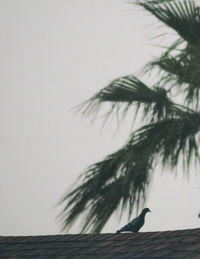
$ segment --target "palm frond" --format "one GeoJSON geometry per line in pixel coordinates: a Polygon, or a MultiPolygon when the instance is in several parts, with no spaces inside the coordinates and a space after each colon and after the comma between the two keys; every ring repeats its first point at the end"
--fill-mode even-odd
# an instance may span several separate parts
{"type": "Polygon", "coordinates": [[[188,1],[189,0],[181,1],[167,1],[160,5],[156,2],[155,4],[151,2],[138,0],[137,4],[145,9],[151,13],[157,18],[168,26],[175,30],[181,37],[189,43],[193,45],[198,45],[200,42],[200,13],[199,9],[192,0],[188,1]]]}
{"type": "Polygon", "coordinates": [[[84,233],[88,232],[99,233],[102,229],[109,218],[120,206],[121,214],[129,206],[129,217],[132,213],[134,206],[138,207],[145,200],[145,196],[150,180],[150,172],[157,161],[160,157],[164,166],[167,164],[174,168],[182,157],[184,165],[189,168],[192,156],[199,158],[197,141],[195,135],[200,129],[200,114],[182,110],[182,113],[177,113],[176,117],[147,125],[134,132],[130,138],[126,146],[115,153],[109,155],[106,159],[91,166],[83,173],[80,185],[64,197],[62,201],[67,203],[62,213],[63,221],[63,230],[69,230],[72,225],[87,208],[87,215],[81,232],[84,233]]]}
{"type": "Polygon", "coordinates": [[[166,85],[170,82],[171,87],[175,87],[180,89],[181,86],[184,93],[186,93],[185,99],[185,103],[189,104],[193,104],[193,108],[194,106],[197,110],[199,106],[199,101],[200,81],[199,77],[200,69],[200,51],[196,51],[194,56],[194,48],[188,46],[183,50],[179,54],[175,56],[171,56],[165,53],[159,58],[149,63],[147,69],[150,70],[154,69],[157,67],[162,75],[159,82],[160,85],[166,85]]]}
{"type": "Polygon", "coordinates": [[[160,157],[164,166],[169,165],[172,169],[177,166],[181,156],[185,168],[189,169],[192,157],[199,160],[198,144],[196,136],[200,129],[200,113],[186,111],[182,110],[182,113],[179,114],[180,116],[168,119],[155,123],[147,125],[141,128],[133,134],[131,142],[135,143],[136,139],[140,145],[148,147],[154,159],[160,157]]]}
{"type": "Polygon", "coordinates": [[[145,193],[149,183],[149,172],[151,169],[151,162],[147,156],[141,158],[138,152],[139,150],[130,145],[127,145],[117,152],[108,156],[106,159],[88,168],[86,172],[82,175],[83,179],[82,184],[65,196],[62,202],[68,202],[62,213],[63,220],[63,229],[69,230],[69,229],[79,216],[87,209],[88,212],[81,232],[84,233],[90,231],[94,233],[99,233],[112,213],[121,205],[121,209],[122,213],[129,205],[129,216],[131,215],[134,205],[137,206],[143,202],[145,197],[145,193]]]}
{"type": "Polygon", "coordinates": [[[107,103],[111,105],[105,117],[108,118],[110,114],[122,112],[124,116],[131,107],[135,107],[135,117],[140,109],[141,119],[147,123],[132,133],[126,145],[116,152],[108,156],[103,160],[88,167],[81,176],[77,185],[65,195],[61,202],[66,205],[60,215],[60,219],[64,230],[69,230],[81,215],[85,214],[84,223],[81,230],[82,233],[90,232],[99,233],[112,214],[118,209],[122,213],[128,208],[130,217],[134,208],[138,208],[145,200],[150,180],[150,174],[159,161],[164,167],[168,166],[173,170],[181,161],[188,172],[192,162],[200,162],[199,149],[200,114],[199,110],[200,82],[199,76],[200,72],[200,8],[191,0],[153,0],[136,0],[137,5],[142,7],[178,33],[179,38],[169,46],[165,52],[158,58],[149,63],[145,72],[157,68],[161,75],[154,87],[149,87],[133,75],[124,76],[113,81],[78,108],[87,115],[92,113],[96,116],[102,105],[107,103]],[[188,107],[173,102],[168,95],[167,88],[180,89],[181,93],[186,93],[185,102],[188,107]]]}
{"type": "Polygon", "coordinates": [[[168,114],[171,107],[171,102],[169,98],[165,89],[157,87],[150,88],[136,77],[132,75],[128,75],[114,80],[106,87],[78,108],[82,110],[83,114],[89,114],[94,113],[95,117],[100,108],[102,104],[107,103],[111,103],[111,107],[107,115],[108,116],[114,112],[119,112],[120,109],[122,109],[122,104],[124,104],[124,113],[126,113],[132,105],[136,105],[136,114],[142,106],[144,118],[151,112],[151,121],[158,120],[162,118],[167,114],[168,114]]]}

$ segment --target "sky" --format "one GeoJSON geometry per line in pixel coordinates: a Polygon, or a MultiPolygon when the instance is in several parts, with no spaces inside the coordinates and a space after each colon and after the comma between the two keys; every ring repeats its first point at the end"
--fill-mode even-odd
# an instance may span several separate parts
{"type": "MultiPolygon", "coordinates": [[[[1,33],[0,62],[1,75],[0,80],[0,118],[1,122],[0,133],[0,235],[48,235],[62,233],[57,217],[63,206],[56,206],[59,200],[84,170],[91,164],[101,160],[124,145],[130,132],[129,120],[117,130],[116,120],[111,121],[102,130],[102,120],[98,119],[92,125],[90,118],[84,118],[75,113],[75,108],[103,88],[114,78],[136,72],[154,56],[160,53],[159,49],[152,45],[152,37],[156,35],[155,21],[136,7],[123,0],[103,0],[99,1],[87,0],[17,0],[0,0],[0,29],[1,33]]],[[[153,178],[145,206],[150,208],[152,213],[147,215],[145,225],[141,231],[158,231],[194,228],[198,228],[200,223],[198,216],[200,209],[200,184],[198,171],[191,167],[189,180],[179,167],[176,178],[174,172],[161,172],[159,166],[153,173],[153,178]]],[[[118,213],[112,217],[102,231],[112,233],[127,223],[128,211],[119,222],[118,213]]],[[[77,224],[71,229],[70,233],[79,233],[81,226],[77,224]]],[[[133,212],[133,218],[137,213],[133,212]]]]}

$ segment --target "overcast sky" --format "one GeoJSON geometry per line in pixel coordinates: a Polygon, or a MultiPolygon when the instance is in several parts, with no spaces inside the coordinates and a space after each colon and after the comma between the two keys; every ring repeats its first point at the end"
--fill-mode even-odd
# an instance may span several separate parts
{"type": "MultiPolygon", "coordinates": [[[[117,133],[115,121],[108,124],[105,128],[101,129],[102,121],[97,121],[90,126],[90,119],[75,115],[73,109],[109,83],[114,78],[136,72],[160,50],[151,45],[151,38],[156,35],[155,26],[149,27],[152,22],[151,18],[123,0],[24,0],[0,0],[0,29],[1,33],[0,62],[1,70],[0,118],[1,122],[0,133],[0,235],[29,235],[56,234],[60,233],[60,227],[56,218],[61,207],[55,207],[59,199],[87,166],[102,159],[110,153],[121,147],[127,139],[130,129],[127,122],[117,133]]],[[[200,210],[200,195],[198,171],[191,169],[190,174],[190,181],[183,177],[181,166],[178,172],[179,177],[175,178],[173,173],[162,174],[156,169],[146,205],[151,209],[152,213],[147,215],[146,224],[141,231],[151,231],[193,228],[199,227],[200,220],[197,216],[200,210]]],[[[127,222],[126,212],[120,223],[117,216],[113,216],[102,232],[113,232],[127,222]]],[[[79,233],[79,228],[76,224],[70,233],[79,233]]]]}

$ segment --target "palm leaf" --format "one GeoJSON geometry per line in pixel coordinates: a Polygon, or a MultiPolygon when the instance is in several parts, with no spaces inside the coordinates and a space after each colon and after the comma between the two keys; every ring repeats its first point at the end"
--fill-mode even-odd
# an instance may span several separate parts
{"type": "Polygon", "coordinates": [[[155,60],[148,64],[148,71],[157,67],[163,74],[159,82],[160,85],[166,85],[170,82],[171,87],[175,87],[180,90],[180,85],[185,93],[186,91],[185,102],[188,104],[192,104],[197,110],[199,106],[199,101],[200,81],[199,77],[200,69],[200,52],[195,51],[195,56],[194,53],[194,48],[185,47],[187,48],[183,50],[179,54],[175,56],[171,56],[165,53],[159,58],[155,60]],[[172,85],[173,80],[174,84],[172,85]]]}
{"type": "Polygon", "coordinates": [[[82,110],[83,114],[90,114],[92,113],[96,116],[100,108],[103,103],[111,103],[111,107],[109,112],[108,112],[107,116],[113,113],[122,109],[122,104],[124,104],[124,112],[126,113],[132,105],[136,105],[136,115],[140,108],[143,108],[143,114],[146,118],[150,111],[151,117],[151,121],[157,120],[163,118],[167,113],[168,115],[172,104],[170,100],[167,96],[167,92],[162,88],[156,87],[150,88],[137,78],[132,75],[128,75],[114,80],[106,87],[78,108],[82,110]]]}
{"type": "Polygon", "coordinates": [[[190,111],[186,111],[182,110],[182,113],[179,114],[180,116],[165,120],[155,123],[144,126],[134,133],[130,142],[137,142],[141,145],[148,147],[152,156],[161,158],[163,166],[167,165],[171,166],[172,169],[177,166],[181,156],[182,157],[184,165],[188,170],[191,162],[191,157],[199,159],[198,142],[195,135],[199,132],[200,128],[200,113],[190,111]]]}
{"type": "Polygon", "coordinates": [[[114,212],[120,206],[121,214],[129,206],[129,217],[131,216],[134,206],[138,207],[145,200],[145,196],[150,180],[150,174],[154,165],[160,158],[164,166],[167,164],[174,168],[182,157],[184,165],[189,169],[192,156],[199,158],[199,156],[195,134],[200,130],[200,114],[183,110],[173,118],[150,124],[141,128],[133,133],[128,142],[122,149],[110,155],[104,160],[89,167],[82,176],[81,184],[63,198],[62,202],[67,202],[67,206],[63,210],[62,215],[64,219],[63,224],[63,229],[69,230],[72,225],[87,208],[88,213],[82,228],[82,233],[88,232],[99,233],[102,229],[107,221],[114,212]]]}
{"type": "Polygon", "coordinates": [[[90,231],[94,233],[99,233],[108,219],[121,203],[121,210],[124,211],[128,205],[129,207],[129,216],[131,215],[134,205],[138,206],[144,199],[146,190],[149,183],[149,172],[151,168],[151,164],[147,157],[141,158],[139,155],[138,150],[130,145],[128,145],[115,153],[110,155],[104,160],[89,167],[83,175],[82,184],[65,196],[62,202],[67,202],[67,205],[61,214],[63,219],[63,229],[69,230],[72,225],[87,208],[88,213],[81,232],[84,233],[90,231]]]}
{"type": "Polygon", "coordinates": [[[199,7],[195,6],[194,1],[190,0],[190,1],[186,0],[184,1],[176,1],[164,3],[161,5],[146,1],[137,1],[137,4],[145,9],[151,13],[157,18],[168,26],[175,30],[181,37],[189,43],[193,45],[198,45],[200,42],[200,16],[199,7]]]}

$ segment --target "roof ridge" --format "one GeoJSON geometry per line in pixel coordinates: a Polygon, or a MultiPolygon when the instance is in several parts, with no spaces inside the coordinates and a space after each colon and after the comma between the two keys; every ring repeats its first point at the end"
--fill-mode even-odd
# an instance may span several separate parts
{"type": "MultiPolygon", "coordinates": [[[[115,237],[116,233],[104,233],[94,234],[90,233],[78,234],[74,233],[76,234],[52,234],[44,235],[46,234],[38,235],[12,235],[14,236],[8,235],[8,236],[6,235],[0,236],[0,242],[2,238],[22,238],[31,238],[42,237],[40,238],[47,237],[58,237],[56,238],[67,236],[101,236],[110,235],[108,236],[114,235],[115,237]]],[[[155,231],[150,231],[144,232],[130,233],[131,232],[124,233],[120,233],[120,235],[149,235],[154,234],[171,233],[177,233],[193,231],[198,233],[199,231],[200,233],[200,228],[192,228],[188,229],[183,229],[173,230],[155,231]]],[[[116,235],[119,236],[119,234],[116,235]]]]}

